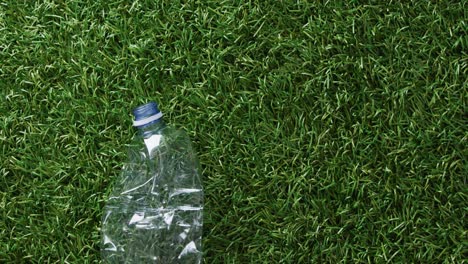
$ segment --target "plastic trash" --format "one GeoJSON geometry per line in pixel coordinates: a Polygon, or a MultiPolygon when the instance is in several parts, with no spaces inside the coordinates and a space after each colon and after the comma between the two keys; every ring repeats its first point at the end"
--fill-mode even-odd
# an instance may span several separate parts
{"type": "Polygon", "coordinates": [[[128,161],[124,166],[121,174],[115,182],[112,192],[105,206],[102,221],[102,244],[101,251],[103,259],[108,263],[202,263],[202,255],[203,192],[197,159],[189,138],[182,130],[178,130],[165,124],[156,103],[153,102],[134,108],[134,125],[138,132],[129,148],[128,161]]]}

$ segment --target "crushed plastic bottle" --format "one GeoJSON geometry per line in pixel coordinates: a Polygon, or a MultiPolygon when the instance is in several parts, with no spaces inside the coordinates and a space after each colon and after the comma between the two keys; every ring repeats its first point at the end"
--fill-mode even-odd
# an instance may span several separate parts
{"type": "Polygon", "coordinates": [[[183,132],[165,124],[156,103],[152,102],[136,108],[133,112],[135,118],[134,125],[139,131],[129,148],[128,161],[124,166],[121,174],[115,183],[114,187],[105,207],[102,222],[102,244],[101,251],[103,259],[108,263],[202,263],[202,255],[203,191],[199,171],[198,162],[188,136],[183,132]]]}

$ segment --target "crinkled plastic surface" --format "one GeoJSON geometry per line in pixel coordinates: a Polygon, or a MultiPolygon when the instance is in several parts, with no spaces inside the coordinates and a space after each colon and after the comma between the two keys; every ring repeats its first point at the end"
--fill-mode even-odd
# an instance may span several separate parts
{"type": "Polygon", "coordinates": [[[102,223],[102,257],[108,263],[202,263],[202,249],[203,193],[197,160],[189,139],[185,133],[170,127],[160,127],[156,125],[148,128],[136,138],[129,148],[129,160],[125,165],[119,179],[115,182],[113,190],[105,207],[102,223]]]}

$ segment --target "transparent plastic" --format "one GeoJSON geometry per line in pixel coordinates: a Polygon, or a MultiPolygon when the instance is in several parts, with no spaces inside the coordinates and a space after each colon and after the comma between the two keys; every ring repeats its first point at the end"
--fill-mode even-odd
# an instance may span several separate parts
{"type": "Polygon", "coordinates": [[[129,148],[128,161],[125,165],[119,179],[115,182],[113,190],[105,207],[102,223],[102,257],[108,263],[202,263],[202,249],[203,193],[198,163],[189,138],[184,132],[165,125],[162,120],[141,128],[129,148]]]}

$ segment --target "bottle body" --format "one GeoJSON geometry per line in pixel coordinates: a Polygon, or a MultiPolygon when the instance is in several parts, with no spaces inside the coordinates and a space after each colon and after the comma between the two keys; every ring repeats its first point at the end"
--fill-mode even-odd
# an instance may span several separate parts
{"type": "Polygon", "coordinates": [[[199,171],[198,163],[189,138],[184,132],[159,122],[140,130],[129,148],[128,160],[123,169],[106,204],[102,222],[102,256],[108,263],[202,263],[202,250],[201,246],[203,215],[203,191],[199,171]]]}

